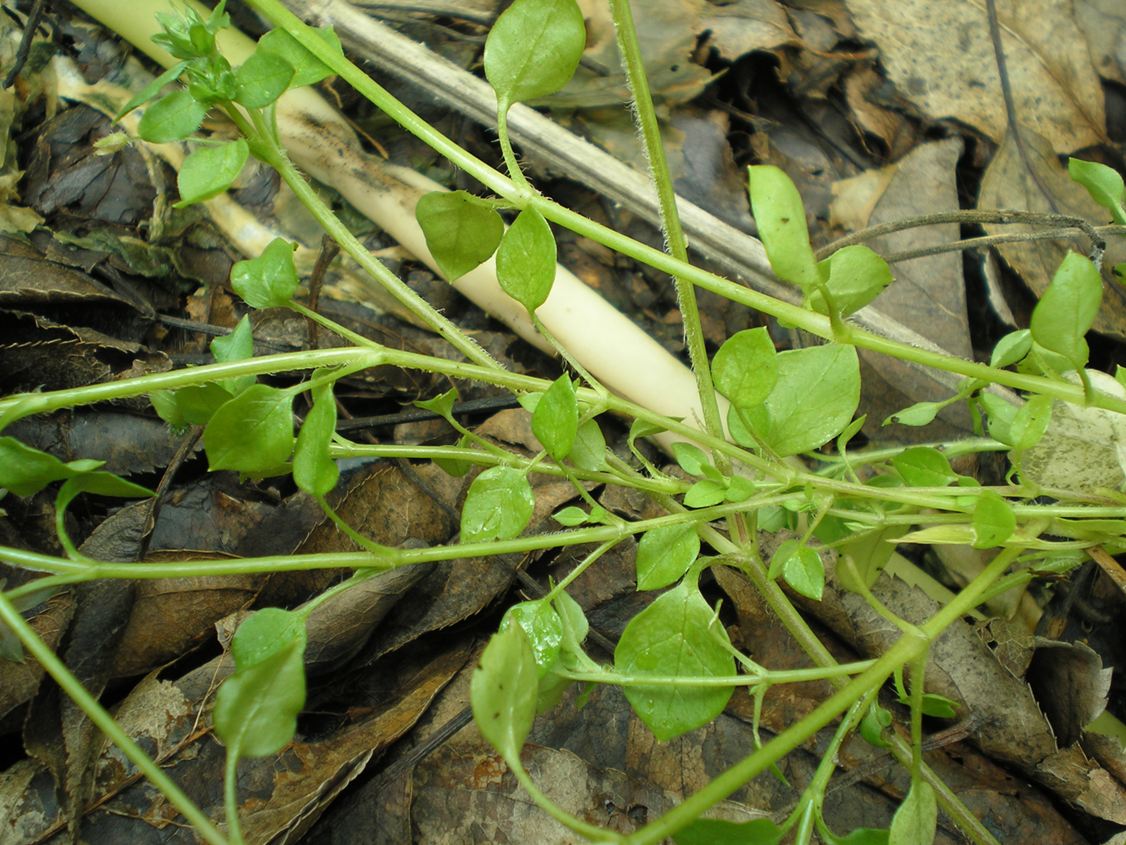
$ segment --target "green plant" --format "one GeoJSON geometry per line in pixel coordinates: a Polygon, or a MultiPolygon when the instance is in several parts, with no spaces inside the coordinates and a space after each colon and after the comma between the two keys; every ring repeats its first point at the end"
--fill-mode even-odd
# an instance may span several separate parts
{"type": "MultiPolygon", "coordinates": [[[[931,642],[995,593],[1073,567],[1079,548],[1124,549],[1122,489],[1083,490],[1027,467],[1019,482],[987,487],[954,471],[947,456],[962,451],[1007,451],[1018,471],[1050,435],[1062,407],[1126,415],[1126,392],[1104,374],[1089,374],[1086,336],[1101,303],[1101,274],[1089,258],[1069,254],[1024,329],[1001,340],[988,366],[893,342],[859,329],[845,318],[876,298],[892,277],[886,262],[865,246],[849,244],[819,262],[813,252],[798,191],[777,167],[751,167],[748,191],[766,250],[777,276],[802,291],[804,308],[772,299],[689,265],[626,1],[611,3],[662,208],[668,255],[587,220],[540,195],[520,168],[505,125],[512,104],[554,92],[571,78],[586,40],[574,0],[519,0],[496,22],[485,48],[485,73],[498,95],[497,129],[507,176],[492,170],[424,124],[346,60],[333,33],[310,30],[273,0],[251,2],[276,26],[235,68],[217,39],[229,22],[223,9],[162,16],[159,42],[177,61],[124,109],[145,108],[138,134],[149,142],[190,141],[195,147],[178,174],[181,204],[197,203],[226,191],[251,155],[276,170],[329,234],[407,308],[462,354],[459,361],[396,350],[350,332],[300,303],[292,245],[280,239],[233,269],[230,285],[251,308],[287,307],[346,338],[353,346],[254,358],[248,321],[212,347],[215,364],[69,390],[0,399],[0,426],[31,414],[142,395],[171,426],[201,425],[209,466],[255,477],[289,474],[364,551],[355,554],[121,565],[87,559],[66,537],[65,507],[79,492],[138,497],[150,492],[80,460],[65,463],[7,437],[0,438],[0,488],[25,496],[61,480],[55,511],[65,558],[0,548],[0,559],[45,575],[0,595],[0,620],[210,842],[240,841],[235,770],[239,757],[276,754],[292,737],[304,697],[305,620],[318,605],[373,571],[587,543],[595,549],[544,598],[513,606],[483,653],[471,690],[480,729],[537,803],[564,825],[596,842],[774,842],[794,831],[797,840],[927,842],[933,837],[938,805],[978,843],[993,838],[922,760],[922,717],[952,715],[953,703],[925,691],[924,670],[931,642]],[[225,837],[122,732],[19,615],[51,589],[97,578],[155,578],[342,567],[358,574],[298,610],[262,609],[243,622],[231,646],[236,671],[219,687],[212,719],[228,752],[225,837]],[[550,381],[511,373],[371,256],[303,179],[281,145],[277,99],[334,72],[496,194],[435,193],[419,201],[417,215],[435,260],[452,282],[495,254],[498,282],[575,371],[550,381]],[[621,685],[635,712],[659,740],[678,736],[716,718],[738,686],[759,698],[772,686],[821,678],[837,687],[815,710],[668,812],[627,837],[571,816],[541,792],[523,766],[519,752],[537,712],[570,683],[621,685]],[[446,419],[461,437],[458,446],[413,449],[455,472],[479,465],[460,515],[460,543],[421,549],[387,547],[354,531],[329,506],[341,458],[396,454],[395,448],[358,445],[336,433],[334,386],[342,377],[381,365],[481,381],[517,393],[544,450],[531,458],[496,447],[457,422],[452,391],[421,404],[446,419]],[[571,229],[675,276],[703,426],[662,415],[611,390],[553,338],[536,313],[551,295],[556,259],[551,223],[571,229]],[[990,435],[968,442],[849,452],[859,428],[860,347],[964,376],[962,386],[948,401],[918,403],[894,415],[900,424],[927,425],[946,404],[966,403],[990,435]],[[911,789],[888,829],[835,836],[822,812],[837,749],[852,730],[888,747],[911,772],[911,789]],[[913,625],[883,606],[871,591],[897,540],[998,550],[984,570],[928,620],[913,625]],[[817,666],[782,672],[758,665],[734,648],[699,586],[705,571],[722,565],[746,575],[817,666]],[[566,587],[617,543],[638,536],[637,588],[667,590],[627,625],[608,668],[583,650],[589,625],[566,587]],[[878,659],[838,666],[781,587],[817,601],[822,596],[832,555],[837,583],[859,594],[903,633],[878,659]],[[700,818],[705,811],[836,719],[840,720],[819,768],[788,819],[738,824],[700,818]],[[739,332],[708,358],[693,299],[697,285],[820,337],[824,345],[778,352],[765,328],[739,332]],[[569,479],[583,504],[558,511],[562,533],[523,537],[534,507],[533,472],[569,479]],[[590,481],[640,489],[662,502],[664,516],[630,522],[598,506],[583,484],[590,481]],[[890,733],[876,696],[889,680],[911,712],[909,743],[890,733]],[[673,434],[670,450],[688,481],[661,472],[634,447],[637,437],[673,434]],[[632,463],[607,450],[598,417],[609,412],[631,420],[632,463]],[[194,135],[212,108],[226,115],[241,137],[217,143],[194,135]],[[256,381],[279,372],[308,373],[306,380],[285,389],[256,381]],[[293,401],[307,393],[312,407],[294,436],[293,401]],[[787,536],[765,560],[761,540],[782,529],[787,536]],[[1000,385],[1027,392],[1021,404],[992,391],[1000,385]]],[[[1095,166],[1080,162],[1071,170],[1119,220],[1123,183],[1095,166]]]]}

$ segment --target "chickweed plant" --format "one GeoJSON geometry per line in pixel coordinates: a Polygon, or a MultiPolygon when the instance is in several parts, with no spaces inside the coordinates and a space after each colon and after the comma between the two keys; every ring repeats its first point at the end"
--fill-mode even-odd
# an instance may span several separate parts
{"type": "MultiPolygon", "coordinates": [[[[224,193],[251,156],[274,169],[339,245],[462,356],[454,361],[389,348],[338,325],[300,302],[293,244],[280,239],[232,269],[230,285],[250,308],[286,307],[348,339],[349,346],[254,357],[249,320],[211,346],[215,363],[80,388],[9,396],[0,400],[0,428],[31,415],[143,395],[171,427],[200,426],[209,467],[255,478],[289,474],[358,545],[357,553],[120,564],[87,559],[67,535],[65,513],[76,495],[143,497],[153,493],[86,460],[64,461],[0,435],[0,485],[12,496],[29,496],[57,483],[55,511],[64,558],[2,547],[0,559],[42,576],[0,594],[4,636],[21,644],[209,843],[241,842],[235,767],[240,758],[276,754],[292,740],[305,698],[305,620],[320,601],[382,571],[443,561],[586,544],[594,550],[542,598],[512,605],[482,654],[472,681],[471,706],[480,731],[541,809],[590,842],[797,842],[926,842],[934,837],[938,808],[974,842],[995,840],[922,760],[922,716],[952,716],[957,705],[925,690],[924,666],[933,641],[992,595],[1074,567],[1087,547],[1126,550],[1121,488],[1092,490],[1025,469],[1022,461],[1052,437],[1053,418],[1126,415],[1123,381],[1088,369],[1087,333],[1101,304],[1101,269],[1083,254],[1065,257],[1026,327],[1001,338],[988,365],[885,340],[848,321],[893,281],[885,260],[858,242],[816,260],[800,196],[785,172],[771,166],[749,167],[748,190],[761,238],[776,276],[802,292],[803,307],[774,299],[689,264],[627,1],[610,0],[664,219],[668,252],[655,251],[543,197],[521,169],[505,124],[511,105],[552,94],[570,80],[586,45],[583,17],[574,0],[517,0],[498,18],[485,43],[484,70],[498,100],[496,128],[507,174],[495,171],[423,122],[346,59],[333,32],[311,30],[274,0],[247,0],[275,26],[237,68],[221,52],[215,36],[230,23],[224,8],[161,15],[158,41],[177,61],[130,102],[126,111],[143,108],[138,135],[150,143],[185,142],[192,148],[177,178],[181,206],[224,193]],[[565,227],[674,277],[701,410],[699,418],[670,419],[616,394],[559,348],[569,370],[552,382],[508,371],[368,253],[292,165],[278,137],[278,97],[336,74],[493,193],[437,192],[419,201],[417,215],[437,264],[452,281],[494,256],[499,283],[532,318],[551,293],[557,256],[552,224],[565,227]],[[227,751],[225,830],[204,814],[125,733],[32,630],[23,616],[52,592],[91,579],[229,575],[342,567],[355,575],[297,610],[262,608],[242,622],[230,647],[236,670],[218,688],[210,718],[227,751]],[[815,709],[667,812],[629,835],[598,827],[563,810],[533,781],[521,762],[521,748],[536,718],[570,685],[619,684],[637,716],[660,741],[697,729],[720,715],[738,686],[760,699],[771,686],[827,678],[835,690],[815,709]],[[373,367],[395,367],[477,381],[513,392],[527,411],[543,451],[531,457],[501,448],[464,427],[453,415],[454,390],[418,403],[446,419],[460,438],[456,446],[413,447],[409,456],[432,458],[453,473],[478,470],[463,504],[458,542],[427,548],[391,548],[346,526],[329,505],[342,459],[394,455],[395,447],[358,444],[337,433],[334,387],[341,379],[373,367]],[[980,436],[966,441],[848,451],[861,426],[859,348],[959,375],[961,386],[945,401],[916,403],[893,417],[900,424],[925,427],[947,405],[967,405],[980,436]],[[839,746],[853,731],[889,749],[910,772],[911,786],[888,828],[837,834],[822,810],[839,746]],[[911,624],[880,603],[870,590],[900,539],[920,544],[958,543],[992,551],[985,568],[925,622],[911,624]],[[699,585],[713,566],[742,572],[807,653],[813,668],[781,671],[757,664],[735,648],[699,585]],[[589,624],[567,587],[615,544],[636,537],[636,588],[662,593],[628,623],[607,666],[583,650],[589,624]],[[793,595],[820,601],[827,579],[865,598],[902,636],[877,658],[840,666],[790,602],[793,595]],[[834,722],[835,732],[815,774],[787,819],[738,823],[700,818],[710,808],[834,722]],[[698,286],[822,340],[819,345],[779,351],[766,328],[739,331],[708,357],[693,296],[698,286]],[[526,536],[536,499],[529,478],[538,472],[570,480],[581,503],[555,512],[560,531],[526,536]],[[587,491],[595,484],[636,488],[662,504],[663,516],[631,522],[599,506],[587,491]],[[1012,468],[1005,484],[985,486],[951,468],[952,454],[1007,452],[1012,468]],[[644,456],[636,440],[664,433],[683,476],[665,473],[644,456]],[[888,729],[892,716],[877,700],[886,685],[910,710],[909,741],[888,729]],[[630,421],[629,453],[608,451],[601,427],[608,414],[630,421]],[[217,141],[196,134],[207,114],[225,117],[239,132],[235,140],[217,141]],[[258,379],[278,373],[305,374],[293,387],[275,387],[258,379]],[[294,401],[303,393],[310,408],[295,435],[294,401]]],[[[1071,172],[1119,224],[1125,221],[1122,177],[1101,165],[1073,161],[1071,172]]]]}

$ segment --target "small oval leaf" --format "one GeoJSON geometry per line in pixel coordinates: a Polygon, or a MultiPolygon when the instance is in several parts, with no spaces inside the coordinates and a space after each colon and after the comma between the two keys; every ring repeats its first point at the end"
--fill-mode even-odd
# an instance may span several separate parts
{"type": "Polygon", "coordinates": [[[543,97],[559,90],[571,79],[586,47],[586,35],[583,14],[574,0],[515,0],[497,20],[487,38],[484,53],[485,75],[503,105],[543,97]]]}

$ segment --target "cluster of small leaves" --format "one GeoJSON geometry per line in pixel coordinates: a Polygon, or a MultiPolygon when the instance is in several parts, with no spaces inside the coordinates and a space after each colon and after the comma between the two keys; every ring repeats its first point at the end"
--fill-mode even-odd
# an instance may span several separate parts
{"type": "MultiPolygon", "coordinates": [[[[271,107],[286,90],[313,84],[329,76],[331,71],[290,35],[277,29],[261,37],[255,51],[239,67],[233,67],[220,51],[219,35],[230,23],[223,0],[206,19],[190,6],[178,14],[158,13],[162,31],[152,38],[178,61],[127,102],[118,118],[147,103],[138,128],[141,138],[154,144],[186,140],[195,133],[211,107],[236,105],[250,111],[271,107]],[[162,95],[167,86],[180,80],[184,85],[162,95]]],[[[207,200],[227,190],[240,174],[252,150],[245,138],[228,141],[197,140],[197,148],[186,157],[177,178],[181,207],[207,200]]],[[[330,27],[317,32],[333,50],[341,51],[340,43],[330,27]]]]}
{"type": "MultiPolygon", "coordinates": [[[[532,314],[547,300],[556,274],[556,243],[549,224],[539,211],[531,207],[521,210],[506,230],[498,208],[503,204],[460,192],[435,192],[421,198],[415,212],[437,266],[452,283],[495,255],[496,275],[502,289],[532,314]]],[[[485,43],[484,64],[486,77],[495,90],[501,118],[514,103],[540,98],[559,90],[571,79],[587,43],[583,16],[575,0],[517,0],[497,19],[485,43]]]]}

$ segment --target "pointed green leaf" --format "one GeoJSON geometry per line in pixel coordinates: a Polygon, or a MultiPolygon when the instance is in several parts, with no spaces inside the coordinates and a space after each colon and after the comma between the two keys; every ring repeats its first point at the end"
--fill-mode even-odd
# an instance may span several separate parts
{"type": "Polygon", "coordinates": [[[529,312],[533,312],[543,304],[549,296],[556,274],[556,243],[548,223],[536,209],[526,209],[520,213],[504,235],[497,250],[496,264],[497,278],[502,289],[510,296],[522,304],[529,312]]]}
{"type": "Polygon", "coordinates": [[[781,544],[772,557],[769,569],[771,577],[781,576],[796,592],[816,601],[821,601],[825,580],[824,568],[819,553],[815,550],[795,540],[789,540],[781,544]]]}
{"type": "Polygon", "coordinates": [[[500,631],[504,631],[510,625],[518,625],[523,629],[535,660],[540,678],[544,677],[559,659],[564,633],[563,622],[559,614],[550,602],[542,600],[520,602],[510,607],[501,621],[500,631]]]}
{"type": "MultiPolygon", "coordinates": [[[[727,635],[721,625],[709,631],[713,613],[692,579],[685,579],[679,585],[660,596],[647,608],[635,616],[626,627],[615,650],[614,666],[619,673],[635,676],[655,675],[660,676],[721,677],[730,676],[735,670],[733,657],[718,640],[727,635]]],[[[622,689],[635,712],[659,740],[668,740],[706,724],[722,712],[733,691],[731,687],[651,686],[631,686],[622,689]]]]}
{"type": "Polygon", "coordinates": [[[973,515],[974,547],[981,549],[995,547],[1004,543],[1012,534],[1016,526],[1014,513],[1008,502],[994,491],[984,491],[978,496],[973,515]]]}
{"type": "Polygon", "coordinates": [[[569,456],[571,462],[579,469],[591,472],[602,471],[606,466],[606,443],[600,427],[596,419],[588,419],[579,426],[574,444],[569,456]]]}
{"type": "Polygon", "coordinates": [[[492,467],[479,474],[470,485],[461,514],[461,542],[465,543],[482,541],[511,539],[519,535],[530,521],[535,503],[533,491],[524,474],[515,469],[507,467],[492,467]]]}
{"type": "Polygon", "coordinates": [[[154,143],[162,143],[183,140],[195,132],[200,125],[207,111],[207,107],[195,100],[187,89],[180,89],[165,96],[154,102],[145,109],[138,126],[138,133],[144,140],[154,143]]]}
{"type": "Polygon", "coordinates": [[[679,466],[689,475],[698,476],[703,475],[703,467],[710,464],[708,456],[697,445],[686,442],[677,442],[672,445],[673,454],[679,466]]]}
{"type": "Polygon", "coordinates": [[[990,366],[1001,368],[1015,364],[1028,355],[1032,345],[1032,335],[1028,329],[1022,329],[1005,334],[996,344],[991,355],[990,366]]]}
{"type": "Polygon", "coordinates": [[[638,544],[636,557],[637,585],[639,590],[659,589],[675,582],[685,574],[698,557],[700,549],[700,540],[694,525],[673,525],[651,529],[643,534],[638,544]]]}
{"type": "Polygon", "coordinates": [[[1102,280],[1099,271],[1089,259],[1077,253],[1068,252],[1033,311],[1030,322],[1032,338],[1041,346],[1064,357],[1077,369],[1087,364],[1089,353],[1085,336],[1090,329],[1099,310],[1102,296],[1102,280]]]}
{"type": "Polygon", "coordinates": [[[683,500],[684,505],[691,508],[703,508],[718,504],[726,499],[728,485],[724,482],[719,482],[709,479],[704,479],[693,484],[685,494],[683,500]]]}
{"type": "MultiPolygon", "coordinates": [[[[332,70],[317,58],[297,40],[283,30],[277,29],[268,32],[259,39],[259,52],[272,54],[286,61],[294,71],[287,87],[294,88],[312,85],[332,75],[332,70]]],[[[324,42],[332,52],[342,56],[343,52],[339,39],[332,27],[321,27],[312,31],[324,42]]]]}
{"type": "Polygon", "coordinates": [[[784,171],[772,165],[761,165],[749,167],[749,191],[752,209],[759,235],[773,270],[779,278],[810,292],[821,282],[821,275],[810,244],[804,207],[796,187],[784,171]]]}
{"type": "Polygon", "coordinates": [[[560,90],[572,77],[586,47],[586,35],[583,14],[574,0],[515,0],[497,20],[487,38],[484,53],[485,75],[503,105],[543,97],[560,90]]]}
{"type": "Polygon", "coordinates": [[[492,636],[482,655],[480,666],[474,671],[471,682],[471,704],[475,721],[482,735],[510,765],[520,765],[519,756],[520,750],[533,724],[537,707],[538,669],[532,649],[522,627],[518,625],[512,625],[492,636]]]}
{"type": "Polygon", "coordinates": [[[565,373],[552,383],[551,387],[544,393],[533,412],[531,424],[533,432],[550,456],[559,463],[569,456],[576,440],[578,428],[579,411],[574,387],[569,375],[565,373]]]}
{"type": "Polygon", "coordinates": [[[1126,190],[1122,175],[1112,168],[1097,162],[1086,161],[1071,157],[1068,162],[1068,171],[1071,178],[1085,187],[1090,195],[1097,203],[1110,211],[1116,224],[1126,224],[1126,190]]]}
{"type": "Polygon", "coordinates": [[[832,343],[825,345],[782,352],[777,355],[778,379],[773,389],[762,404],[748,409],[740,408],[738,414],[743,424],[781,456],[805,452],[820,446],[840,433],[850,421],[859,403],[860,387],[859,364],[855,348],[847,345],[832,343]]]}
{"type": "Polygon", "coordinates": [[[298,488],[314,496],[324,496],[334,488],[339,478],[339,468],[330,455],[330,445],[336,427],[337,413],[332,382],[327,382],[312,389],[313,404],[302,425],[296,441],[293,459],[293,477],[298,488]]]}
{"type": "Polygon", "coordinates": [[[153,98],[168,84],[178,79],[187,67],[189,62],[181,61],[169,68],[157,77],[129,100],[114,117],[114,121],[118,122],[127,114],[139,106],[153,98]]]}
{"type": "Polygon", "coordinates": [[[235,99],[240,104],[249,108],[263,108],[275,102],[289,87],[295,75],[294,68],[283,58],[275,54],[258,50],[250,55],[245,62],[234,71],[237,93],[235,99]]]}
{"type": "Polygon", "coordinates": [[[204,444],[211,470],[234,470],[251,475],[278,471],[289,458],[294,446],[292,403],[292,393],[260,384],[255,384],[223,405],[213,414],[204,431],[204,444]]]}
{"type": "Polygon", "coordinates": [[[455,281],[487,260],[496,250],[505,231],[503,221],[496,210],[464,191],[426,193],[416,205],[416,218],[423,231],[427,245],[445,278],[455,281]]]}
{"type": "MultiPolygon", "coordinates": [[[[220,363],[246,360],[253,357],[253,337],[249,315],[244,315],[231,333],[225,336],[218,336],[211,341],[210,349],[216,362],[220,363]]],[[[222,380],[221,384],[233,395],[239,394],[255,382],[255,376],[248,375],[235,378],[222,380]]]]}
{"type": "Polygon", "coordinates": [[[200,147],[187,156],[177,177],[177,183],[181,199],[174,206],[180,208],[210,199],[226,191],[240,173],[249,155],[249,149],[245,140],[240,138],[234,141],[200,147]]]}
{"type": "Polygon", "coordinates": [[[891,822],[888,839],[889,845],[930,845],[934,840],[937,821],[937,806],[933,788],[924,781],[915,780],[912,784],[907,796],[896,812],[891,822]]]}
{"type": "MultiPolygon", "coordinates": [[[[894,279],[886,260],[865,245],[850,245],[839,250],[819,264],[820,272],[827,277],[826,286],[833,304],[840,315],[847,316],[861,309],[877,297],[894,279]]],[[[828,314],[828,306],[820,290],[816,289],[809,292],[809,306],[819,313],[828,314]]]]}
{"type": "Polygon", "coordinates": [[[50,454],[29,446],[10,436],[1,436],[0,441],[0,487],[20,497],[33,495],[52,482],[72,477],[76,474],[74,469],[50,454]]]}
{"type": "Polygon", "coordinates": [[[216,695],[213,716],[215,732],[231,752],[240,757],[259,757],[276,753],[292,740],[296,729],[296,718],[305,702],[305,674],[303,661],[306,639],[303,617],[299,614],[275,608],[267,608],[257,612],[244,621],[233,638],[231,648],[236,671],[222,683],[216,695]]]}
{"type": "Polygon", "coordinates": [[[908,485],[923,487],[945,487],[956,479],[957,475],[952,469],[947,458],[943,454],[932,447],[917,446],[908,448],[892,458],[892,465],[908,485]]]}
{"type": "Polygon", "coordinates": [[[777,352],[766,328],[759,327],[738,332],[723,343],[712,360],[712,374],[716,389],[736,406],[744,408],[755,406],[762,402],[774,387],[777,379],[777,352]]]}
{"type": "Polygon", "coordinates": [[[881,425],[885,426],[894,423],[910,426],[925,426],[934,420],[940,410],[944,407],[944,403],[923,401],[916,403],[888,417],[881,425]]]}
{"type": "Polygon", "coordinates": [[[281,238],[275,238],[257,258],[237,262],[231,269],[231,284],[236,293],[253,308],[284,307],[290,302],[299,284],[293,257],[295,245],[281,238]]]}

